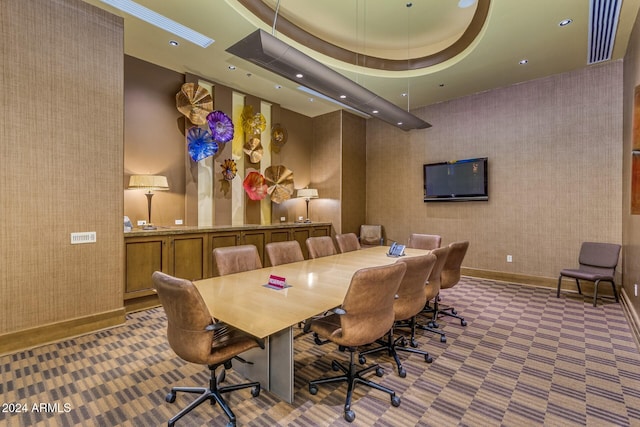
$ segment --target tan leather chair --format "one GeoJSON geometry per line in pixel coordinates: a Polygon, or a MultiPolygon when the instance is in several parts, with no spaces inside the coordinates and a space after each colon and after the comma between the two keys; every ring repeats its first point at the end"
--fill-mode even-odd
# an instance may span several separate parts
{"type": "Polygon", "coordinates": [[[438,248],[430,251],[437,259],[429,276],[425,288],[425,297],[426,303],[422,312],[429,319],[426,324],[418,323],[416,326],[420,329],[439,334],[441,342],[446,342],[446,336],[444,331],[440,329],[437,322],[438,304],[438,297],[441,286],[441,274],[450,250],[449,246],[438,248]],[[433,300],[433,307],[428,303],[433,300]]]}
{"type": "Polygon", "coordinates": [[[340,234],[336,235],[336,241],[338,246],[338,250],[342,253],[353,251],[361,249],[360,242],[359,244],[358,238],[355,233],[346,233],[344,234],[340,234]]]}
{"type": "Polygon", "coordinates": [[[420,234],[415,233],[410,235],[408,242],[407,247],[412,248],[430,250],[442,247],[441,246],[441,236],[438,235],[420,234]]]}
{"type": "Polygon", "coordinates": [[[307,238],[305,242],[307,247],[310,259],[313,259],[337,254],[336,248],[331,237],[327,236],[320,236],[318,237],[313,237],[307,238]]]}
{"type": "Polygon", "coordinates": [[[353,356],[358,347],[373,342],[386,334],[392,327],[394,320],[394,298],[406,269],[406,263],[395,263],[390,265],[360,269],[354,274],[341,308],[335,310],[335,313],[312,322],[311,329],[316,335],[316,342],[320,338],[333,342],[349,351],[350,359],[348,368],[334,360],[332,364],[332,369],[342,371],[344,375],[309,381],[309,393],[316,395],[319,384],[346,381],[348,385],[344,410],[344,417],[349,423],[355,419],[355,414],[351,409],[351,399],[354,386],[358,383],[389,393],[392,406],[400,406],[400,399],[393,390],[363,378],[364,374],[374,370],[379,377],[385,372],[378,364],[357,371],[353,356]]]}
{"type": "MultiPolygon", "coordinates": [[[[444,265],[440,276],[441,280],[440,286],[442,291],[443,290],[449,289],[458,284],[461,277],[461,265],[469,246],[469,241],[461,241],[449,244],[450,250],[444,265]]],[[[466,320],[461,316],[457,314],[456,310],[452,307],[438,308],[438,314],[454,317],[460,320],[462,326],[466,326],[467,324],[466,320]]]]}
{"type": "Polygon", "coordinates": [[[248,350],[262,345],[253,338],[220,322],[216,322],[210,314],[200,294],[191,281],[177,278],[156,271],[152,276],[153,285],[167,316],[167,338],[172,350],[182,359],[191,363],[207,365],[210,371],[210,380],[209,387],[173,387],[166,397],[167,402],[174,403],[177,392],[195,393],[201,395],[167,422],[169,426],[173,426],[175,422],[204,402],[218,403],[229,419],[229,425],[235,425],[236,417],[221,395],[228,392],[245,388],[252,388],[251,394],[255,397],[259,395],[261,390],[259,381],[224,387],[219,387],[216,369],[222,365],[224,370],[231,367],[231,359],[248,350]]]}
{"type": "Polygon", "coordinates": [[[618,244],[592,242],[583,242],[579,255],[579,267],[576,269],[563,269],[560,273],[558,280],[557,291],[557,297],[560,297],[561,282],[563,277],[574,278],[580,295],[582,292],[580,285],[580,280],[584,280],[594,282],[593,307],[597,305],[598,286],[601,281],[608,282],[612,285],[613,294],[617,303],[619,301],[614,278],[621,248],[618,244]]]}
{"type": "Polygon", "coordinates": [[[432,358],[428,352],[414,348],[418,346],[415,337],[416,316],[424,309],[426,302],[425,284],[437,260],[436,256],[432,254],[425,255],[398,260],[397,263],[405,263],[406,271],[397,292],[394,304],[395,324],[407,321],[411,331],[410,340],[410,347],[406,347],[406,339],[404,334],[394,338],[394,328],[392,327],[387,335],[387,341],[377,340],[382,346],[360,352],[359,361],[362,365],[367,362],[364,356],[384,350],[395,359],[399,376],[403,378],[406,377],[406,372],[396,352],[401,351],[423,355],[426,362],[431,364],[432,358]]]}
{"type": "Polygon", "coordinates": [[[234,246],[215,248],[213,251],[213,256],[214,266],[217,270],[217,274],[220,276],[262,268],[262,264],[257,249],[254,245],[241,245],[239,246],[234,246]]]}
{"type": "Polygon", "coordinates": [[[271,266],[276,266],[296,262],[303,261],[304,257],[300,245],[298,241],[292,240],[294,241],[272,242],[265,245],[265,250],[271,266]]]}
{"type": "Polygon", "coordinates": [[[380,246],[384,244],[384,240],[382,232],[382,225],[361,225],[359,239],[361,247],[380,246]]]}

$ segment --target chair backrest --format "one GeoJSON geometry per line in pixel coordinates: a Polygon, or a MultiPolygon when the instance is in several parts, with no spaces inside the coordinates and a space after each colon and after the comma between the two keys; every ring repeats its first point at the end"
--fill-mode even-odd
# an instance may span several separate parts
{"type": "Polygon", "coordinates": [[[358,238],[355,233],[347,233],[343,234],[336,234],[336,240],[340,253],[344,253],[361,249],[360,242],[359,244],[358,238]]]}
{"type": "Polygon", "coordinates": [[[213,249],[213,257],[214,265],[219,276],[262,268],[262,264],[257,249],[254,245],[241,245],[237,246],[222,247],[213,249]]]}
{"type": "Polygon", "coordinates": [[[309,254],[309,258],[313,259],[321,257],[333,255],[337,254],[336,248],[331,237],[327,236],[320,236],[318,237],[311,237],[306,239],[306,244],[309,254]]]}
{"type": "Polygon", "coordinates": [[[379,246],[383,244],[382,227],[381,225],[361,225],[360,230],[360,234],[359,238],[360,240],[360,244],[364,246],[379,246]]]}
{"type": "Polygon", "coordinates": [[[441,246],[441,236],[437,235],[423,234],[419,234],[415,233],[410,235],[408,242],[407,247],[412,248],[430,250],[442,247],[441,246]]]}
{"type": "Polygon", "coordinates": [[[292,241],[272,242],[265,245],[265,250],[270,263],[272,266],[276,266],[305,260],[299,243],[296,239],[292,241]]]}
{"type": "Polygon", "coordinates": [[[469,245],[469,241],[461,241],[459,242],[454,242],[449,245],[450,250],[444,265],[440,276],[441,278],[441,284],[440,282],[441,289],[447,289],[453,287],[459,282],[461,275],[461,265],[469,245]]]}
{"type": "Polygon", "coordinates": [[[397,297],[394,302],[395,321],[398,321],[410,319],[422,311],[426,303],[425,285],[430,274],[437,260],[436,256],[432,254],[421,255],[423,256],[409,257],[397,261],[397,263],[404,263],[406,266],[406,271],[397,292],[397,297]]]}
{"type": "Polygon", "coordinates": [[[437,259],[427,280],[427,285],[425,288],[426,300],[429,301],[437,296],[441,287],[441,275],[450,250],[449,246],[439,248],[431,250],[431,252],[437,259]]]}
{"type": "Polygon", "coordinates": [[[588,242],[583,242],[579,256],[579,262],[581,266],[588,266],[590,271],[595,272],[599,272],[613,277],[618,262],[621,245],[608,243],[588,242]]]}
{"type": "Polygon", "coordinates": [[[166,314],[168,324],[167,329],[167,336],[169,344],[173,350],[180,358],[192,363],[207,364],[212,350],[213,333],[204,328],[214,323],[205,303],[197,289],[191,281],[174,277],[157,271],[152,274],[152,283],[166,314]]]}
{"type": "Polygon", "coordinates": [[[393,263],[395,264],[360,269],[354,273],[348,290],[343,301],[342,308],[346,313],[340,316],[341,324],[340,336],[331,338],[338,344],[350,347],[368,344],[385,335],[391,328],[395,319],[394,308],[395,297],[407,265],[403,263],[393,263]]]}

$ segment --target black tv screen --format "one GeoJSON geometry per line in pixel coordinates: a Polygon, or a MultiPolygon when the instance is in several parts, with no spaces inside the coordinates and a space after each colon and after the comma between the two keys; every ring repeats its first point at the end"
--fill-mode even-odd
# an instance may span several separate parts
{"type": "Polygon", "coordinates": [[[432,163],[424,165],[424,202],[459,201],[488,201],[488,158],[474,158],[449,162],[432,163]]]}

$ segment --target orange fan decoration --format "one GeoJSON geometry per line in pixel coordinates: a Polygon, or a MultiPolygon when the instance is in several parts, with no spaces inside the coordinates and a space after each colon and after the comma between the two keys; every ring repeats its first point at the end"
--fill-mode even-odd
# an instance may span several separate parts
{"type": "Polygon", "coordinates": [[[213,111],[213,100],[207,89],[194,83],[186,83],[182,85],[180,92],[176,93],[176,106],[178,110],[190,120],[193,124],[200,125],[207,123],[207,115],[213,111]]]}
{"type": "Polygon", "coordinates": [[[270,166],[265,169],[265,178],[268,185],[268,194],[270,195],[272,202],[279,204],[280,203],[291,198],[294,191],[294,187],[293,172],[283,165],[279,165],[275,166],[270,166]]]}

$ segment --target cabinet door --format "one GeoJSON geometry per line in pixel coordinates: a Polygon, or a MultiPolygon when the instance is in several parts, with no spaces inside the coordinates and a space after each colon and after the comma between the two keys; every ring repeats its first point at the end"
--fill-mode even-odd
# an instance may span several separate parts
{"type": "Polygon", "coordinates": [[[312,235],[315,237],[326,236],[330,236],[330,231],[329,226],[318,226],[312,228],[312,235]]]}
{"type": "Polygon", "coordinates": [[[269,242],[278,242],[287,241],[291,240],[290,235],[290,233],[288,229],[277,229],[275,230],[271,230],[269,238],[269,242]]]}
{"type": "Polygon", "coordinates": [[[167,262],[167,247],[165,238],[151,238],[149,239],[129,241],[126,244],[126,260],[125,299],[135,298],[136,297],[153,294],[151,277],[153,272],[157,271],[161,271],[169,273],[167,262]]]}
{"type": "Polygon", "coordinates": [[[242,235],[241,241],[243,245],[248,244],[255,245],[257,249],[263,266],[265,265],[264,248],[266,241],[266,231],[252,231],[250,232],[243,232],[242,235]]]}
{"type": "Polygon", "coordinates": [[[208,269],[206,249],[206,235],[177,236],[173,238],[173,274],[174,276],[190,280],[199,280],[207,277],[208,269]]]}
{"type": "Polygon", "coordinates": [[[294,240],[298,241],[300,245],[305,259],[308,259],[308,252],[306,244],[306,239],[311,237],[311,228],[304,228],[302,229],[295,229],[293,232],[294,236],[294,240]]]}

